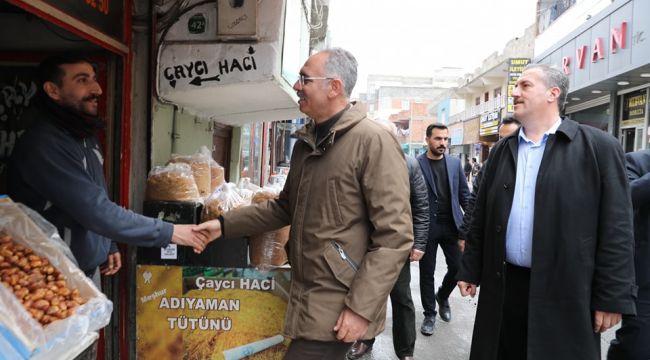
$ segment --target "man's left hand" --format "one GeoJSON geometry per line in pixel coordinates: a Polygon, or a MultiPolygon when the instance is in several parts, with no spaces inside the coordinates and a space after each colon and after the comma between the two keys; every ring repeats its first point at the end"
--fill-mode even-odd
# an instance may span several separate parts
{"type": "Polygon", "coordinates": [[[366,332],[368,328],[368,320],[346,307],[339,316],[333,330],[338,333],[336,335],[337,339],[343,342],[350,343],[360,339],[366,332]]]}
{"type": "Polygon", "coordinates": [[[411,258],[409,258],[411,262],[416,261],[420,261],[424,254],[424,252],[414,248],[411,250],[410,257],[411,258]]]}
{"type": "Polygon", "coordinates": [[[595,311],[594,316],[594,333],[602,333],[617,324],[621,321],[621,314],[615,313],[611,313],[599,311],[595,311]]]}
{"type": "Polygon", "coordinates": [[[122,265],[119,251],[108,255],[108,259],[105,263],[101,265],[100,269],[100,273],[103,275],[108,276],[112,275],[118,272],[122,265]]]}

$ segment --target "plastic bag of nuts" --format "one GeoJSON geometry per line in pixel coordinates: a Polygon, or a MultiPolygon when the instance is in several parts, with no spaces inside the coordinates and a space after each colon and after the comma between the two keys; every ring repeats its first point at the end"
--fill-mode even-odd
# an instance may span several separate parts
{"type": "Polygon", "coordinates": [[[3,283],[0,287],[0,328],[9,331],[0,331],[0,343],[10,344],[15,354],[21,354],[23,358],[47,354],[47,358],[58,358],[69,349],[75,347],[85,335],[100,329],[108,324],[112,310],[112,303],[95,286],[76,265],[67,246],[56,233],[52,231],[53,227],[32,210],[5,198],[0,200],[0,279],[3,283]]]}
{"type": "Polygon", "coordinates": [[[4,286],[11,290],[35,320],[45,326],[56,320],[64,319],[73,314],[75,309],[86,302],[79,294],[79,289],[71,290],[66,283],[64,275],[51,265],[46,257],[35,254],[31,248],[15,243],[11,235],[4,230],[0,228],[0,280],[4,286]]]}

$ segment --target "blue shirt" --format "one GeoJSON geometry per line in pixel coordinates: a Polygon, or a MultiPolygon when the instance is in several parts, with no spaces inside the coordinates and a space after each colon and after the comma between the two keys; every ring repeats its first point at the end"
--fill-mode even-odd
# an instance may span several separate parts
{"type": "Polygon", "coordinates": [[[535,191],[537,178],[548,137],[556,132],[561,123],[559,118],[550,129],[545,132],[541,140],[537,144],[526,137],[523,127],[519,130],[518,141],[519,139],[515,190],[510,215],[508,221],[506,236],[506,261],[512,264],[524,267],[531,268],[535,198],[535,191]]]}

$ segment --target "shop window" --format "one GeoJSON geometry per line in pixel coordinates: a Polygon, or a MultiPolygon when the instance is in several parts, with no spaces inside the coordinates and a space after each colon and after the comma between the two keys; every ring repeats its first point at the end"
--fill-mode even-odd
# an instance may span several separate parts
{"type": "Polygon", "coordinates": [[[242,147],[240,161],[240,178],[246,177],[250,179],[251,183],[261,186],[260,182],[261,178],[262,148],[262,137],[263,131],[262,129],[263,123],[257,123],[255,124],[249,124],[242,127],[242,147]]]}

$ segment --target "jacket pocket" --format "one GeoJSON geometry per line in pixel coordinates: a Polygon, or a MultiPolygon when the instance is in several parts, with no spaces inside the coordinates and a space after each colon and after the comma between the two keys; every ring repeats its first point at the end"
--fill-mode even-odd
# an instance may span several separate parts
{"type": "Polygon", "coordinates": [[[351,259],[339,243],[331,240],[329,246],[326,246],[324,253],[324,258],[336,279],[348,288],[349,288],[355,276],[359,266],[351,259]]]}
{"type": "Polygon", "coordinates": [[[328,190],[330,198],[328,202],[334,218],[336,225],[343,225],[343,219],[340,208],[339,203],[337,187],[337,182],[336,184],[337,179],[332,179],[328,181],[328,190]]]}

